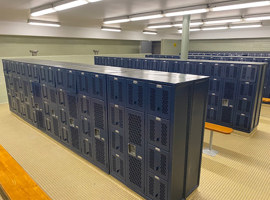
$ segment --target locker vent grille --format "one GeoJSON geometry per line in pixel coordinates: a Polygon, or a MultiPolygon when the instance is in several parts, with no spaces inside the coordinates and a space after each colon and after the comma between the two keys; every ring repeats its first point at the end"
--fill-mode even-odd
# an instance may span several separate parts
{"type": "Polygon", "coordinates": [[[50,89],[50,96],[51,102],[56,103],[56,93],[54,89],[50,89]]]}
{"type": "Polygon", "coordinates": [[[103,117],[104,119],[103,106],[101,104],[95,103],[94,104],[94,113],[95,127],[100,129],[104,129],[104,124],[103,117]]]}
{"type": "Polygon", "coordinates": [[[95,154],[96,152],[96,161],[104,165],[105,165],[105,149],[104,144],[105,146],[104,142],[97,139],[95,139],[96,150],[95,154]]]}
{"type": "Polygon", "coordinates": [[[110,87],[111,93],[110,98],[113,99],[114,99],[115,94],[114,93],[114,84],[112,80],[110,80],[110,87]]]}
{"type": "Polygon", "coordinates": [[[164,187],[166,187],[164,183],[160,183],[160,200],[165,200],[166,198],[165,199],[166,195],[166,188],[164,187]]]}
{"type": "Polygon", "coordinates": [[[72,95],[68,95],[68,99],[69,111],[70,116],[74,118],[77,118],[77,106],[76,97],[72,95]]]}
{"type": "Polygon", "coordinates": [[[161,129],[161,143],[162,145],[167,146],[168,132],[167,125],[163,123],[162,122],[161,129]]]}
{"type": "Polygon", "coordinates": [[[143,93],[143,88],[144,87],[140,86],[138,88],[138,105],[139,107],[143,107],[143,98],[144,100],[143,93]]]}
{"type": "Polygon", "coordinates": [[[72,142],[72,146],[77,149],[79,149],[79,138],[78,129],[74,127],[70,127],[71,138],[72,142]]]}
{"type": "Polygon", "coordinates": [[[168,97],[168,91],[164,90],[163,89],[162,96],[162,113],[164,114],[168,114],[168,100],[169,102],[168,97]]]}
{"type": "Polygon", "coordinates": [[[128,84],[128,101],[130,105],[133,105],[133,85],[132,84],[128,84]]]}
{"type": "Polygon", "coordinates": [[[59,129],[58,118],[57,120],[54,116],[53,119],[53,129],[54,133],[58,138],[59,136],[59,129]]]}
{"type": "Polygon", "coordinates": [[[155,155],[154,154],[154,150],[150,149],[149,152],[149,167],[153,170],[154,170],[154,166],[155,160],[154,159],[155,155]]]}
{"type": "Polygon", "coordinates": [[[132,142],[133,144],[140,145],[141,147],[142,140],[142,136],[141,132],[142,130],[142,126],[141,128],[142,121],[141,117],[130,113],[128,115],[129,138],[129,142],[132,142]]]}
{"type": "Polygon", "coordinates": [[[103,82],[101,78],[99,80],[99,86],[100,96],[104,97],[103,96],[103,82]]]}
{"type": "Polygon", "coordinates": [[[149,129],[150,133],[150,139],[151,141],[155,141],[155,121],[154,120],[150,120],[150,131],[149,129]]]}
{"type": "Polygon", "coordinates": [[[149,193],[152,197],[154,194],[154,181],[153,177],[149,176],[149,193]]]}
{"type": "Polygon", "coordinates": [[[123,160],[120,160],[120,174],[123,178],[124,176],[124,169],[123,160]]]}
{"type": "Polygon", "coordinates": [[[123,100],[123,95],[122,90],[123,92],[123,86],[122,82],[118,82],[118,93],[119,97],[118,98],[121,103],[123,100]]]}
{"type": "Polygon", "coordinates": [[[167,165],[166,167],[167,160],[165,155],[161,154],[161,161],[160,159],[161,163],[161,174],[165,176],[167,175],[166,170],[167,172],[167,165]]]}
{"type": "Polygon", "coordinates": [[[132,156],[129,155],[129,178],[130,182],[134,184],[140,188],[142,187],[142,182],[141,178],[142,172],[142,165],[141,161],[137,159],[132,156]]]}
{"type": "Polygon", "coordinates": [[[155,99],[155,89],[154,88],[150,88],[150,107],[151,111],[155,111],[155,106],[156,108],[155,102],[156,104],[155,99]]]}

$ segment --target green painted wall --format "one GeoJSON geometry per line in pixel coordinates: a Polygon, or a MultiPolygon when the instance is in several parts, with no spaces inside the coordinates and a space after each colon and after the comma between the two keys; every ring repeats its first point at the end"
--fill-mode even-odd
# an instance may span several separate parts
{"type": "Polygon", "coordinates": [[[19,56],[27,56],[31,55],[29,52],[30,49],[35,50],[39,50],[38,55],[42,56],[51,55],[82,55],[93,54],[93,50],[95,49],[99,50],[99,54],[132,54],[139,53],[140,41],[116,40],[87,39],[61,38],[39,37],[10,36],[0,36],[0,57],[19,56]]]}
{"type": "Polygon", "coordinates": [[[222,39],[216,40],[191,40],[190,43],[190,51],[270,51],[270,38],[264,38],[260,39],[226,39],[220,40],[222,39]]]}
{"type": "Polygon", "coordinates": [[[180,40],[176,40],[162,39],[161,42],[161,54],[166,55],[179,55],[179,54],[181,51],[181,42],[180,40]]]}

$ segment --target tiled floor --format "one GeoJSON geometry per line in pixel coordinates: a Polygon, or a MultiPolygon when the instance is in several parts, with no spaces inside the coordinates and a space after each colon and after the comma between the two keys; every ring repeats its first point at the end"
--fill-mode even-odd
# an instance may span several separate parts
{"type": "MultiPolygon", "coordinates": [[[[28,125],[9,112],[7,103],[0,105],[0,143],[30,175],[47,193],[53,199],[90,200],[94,199],[101,200],[126,200],[141,199],[141,197],[111,177],[73,153],[44,134],[28,125]]],[[[209,200],[214,199],[220,200],[245,199],[255,200],[270,199],[270,105],[264,105],[262,109],[261,118],[257,132],[251,135],[234,133],[230,135],[214,134],[213,148],[220,152],[215,158],[204,154],[202,161],[201,178],[200,187],[190,195],[189,199],[205,199],[209,200]]],[[[209,132],[206,131],[204,145],[208,146],[209,132]]]]}

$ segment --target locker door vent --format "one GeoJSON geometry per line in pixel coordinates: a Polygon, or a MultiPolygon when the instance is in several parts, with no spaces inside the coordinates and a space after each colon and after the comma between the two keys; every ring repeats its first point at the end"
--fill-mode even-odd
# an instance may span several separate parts
{"type": "Polygon", "coordinates": [[[50,89],[50,98],[51,102],[56,103],[56,93],[54,89],[50,89]]]}
{"type": "Polygon", "coordinates": [[[103,141],[96,139],[95,138],[96,153],[95,151],[96,155],[96,161],[97,161],[102,164],[105,165],[105,149],[104,145],[105,145],[103,141]]]}
{"type": "Polygon", "coordinates": [[[149,132],[150,136],[150,140],[154,142],[155,142],[155,121],[154,120],[150,120],[150,134],[149,132]]]}
{"type": "Polygon", "coordinates": [[[123,91],[122,93],[123,89],[123,85],[122,82],[119,81],[118,84],[118,98],[120,102],[123,102],[123,91]]]}
{"type": "Polygon", "coordinates": [[[76,119],[77,117],[77,106],[76,97],[72,95],[68,95],[68,96],[69,112],[70,116],[76,119]]]}
{"type": "Polygon", "coordinates": [[[152,197],[154,194],[154,180],[150,175],[149,178],[149,185],[148,190],[149,188],[149,193],[152,197]]]}
{"type": "Polygon", "coordinates": [[[129,138],[129,142],[133,142],[131,143],[141,146],[142,140],[142,136],[141,131],[142,133],[142,126],[141,128],[142,121],[141,117],[130,113],[129,112],[128,116],[129,138]]]}
{"type": "Polygon", "coordinates": [[[104,123],[103,118],[104,120],[103,111],[103,106],[101,104],[95,103],[94,104],[94,115],[95,123],[95,127],[103,130],[104,128],[104,123]]]}
{"type": "Polygon", "coordinates": [[[58,138],[59,136],[59,128],[58,119],[54,117],[52,117],[53,119],[53,129],[54,133],[58,138]]]}
{"type": "Polygon", "coordinates": [[[79,149],[79,137],[78,128],[72,127],[70,127],[71,134],[72,146],[77,149],[79,149]]]}
{"type": "Polygon", "coordinates": [[[144,106],[143,103],[144,96],[143,95],[143,87],[142,86],[138,86],[138,105],[139,107],[143,107],[144,106]]]}
{"type": "Polygon", "coordinates": [[[163,90],[162,95],[162,113],[164,114],[168,114],[168,109],[169,111],[168,107],[169,95],[167,90],[163,90]]]}
{"type": "Polygon", "coordinates": [[[155,96],[155,89],[154,88],[150,88],[150,107],[151,111],[155,111],[156,106],[156,102],[155,99],[156,101],[155,96]]]}
{"type": "Polygon", "coordinates": [[[161,128],[161,144],[165,146],[167,146],[168,134],[168,129],[166,124],[162,123],[161,128]]]}
{"type": "Polygon", "coordinates": [[[130,182],[134,184],[140,188],[142,187],[142,182],[141,178],[142,170],[142,165],[141,161],[132,156],[129,155],[129,178],[130,182]]]}
{"type": "Polygon", "coordinates": [[[161,167],[160,171],[161,169],[161,174],[165,176],[167,176],[167,168],[166,163],[167,165],[167,159],[165,155],[161,154],[161,158],[160,163],[161,161],[160,165],[161,167]]]}

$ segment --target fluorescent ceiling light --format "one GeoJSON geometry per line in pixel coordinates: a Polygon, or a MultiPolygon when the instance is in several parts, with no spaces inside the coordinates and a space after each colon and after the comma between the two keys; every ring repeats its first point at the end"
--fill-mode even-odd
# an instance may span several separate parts
{"type": "MultiPolygon", "coordinates": [[[[190,26],[199,26],[205,24],[202,22],[190,22],[190,26]]],[[[181,23],[182,24],[178,23],[180,24],[173,24],[174,27],[182,27],[183,24],[181,23]]]]}
{"type": "Polygon", "coordinates": [[[264,16],[250,17],[245,18],[244,20],[249,21],[257,21],[270,20],[270,15],[268,16],[264,16]]]}
{"type": "MultiPolygon", "coordinates": [[[[191,32],[201,31],[200,30],[202,29],[198,28],[194,28],[189,30],[191,32]]],[[[182,29],[180,29],[179,28],[178,33],[182,33],[182,29]]]]}
{"type": "Polygon", "coordinates": [[[170,24],[166,24],[162,25],[150,25],[146,27],[149,28],[158,28],[156,29],[161,28],[170,28],[173,26],[170,24]]]}
{"type": "Polygon", "coordinates": [[[210,11],[223,11],[227,10],[240,9],[256,7],[268,6],[270,5],[270,1],[259,1],[255,2],[244,3],[229,5],[219,6],[211,8],[210,7],[210,11]]]}
{"type": "Polygon", "coordinates": [[[137,15],[139,16],[133,15],[135,16],[130,16],[130,20],[133,21],[147,20],[151,19],[162,18],[163,16],[163,14],[160,13],[158,14],[147,15],[141,16],[137,15]]]}
{"type": "Polygon", "coordinates": [[[186,10],[181,9],[183,10],[179,9],[177,12],[177,10],[167,11],[166,12],[164,15],[167,17],[180,16],[184,15],[197,14],[202,13],[209,12],[209,9],[207,8],[199,8],[195,9],[197,8],[192,9],[190,8],[189,10],[185,9],[186,10]]]}
{"type": "Polygon", "coordinates": [[[101,30],[106,31],[117,32],[121,32],[122,31],[121,28],[107,27],[101,27],[101,30]]]}
{"type": "Polygon", "coordinates": [[[236,19],[228,19],[214,20],[204,21],[205,24],[216,24],[227,23],[240,22],[243,20],[239,18],[234,18],[236,19]]]}
{"type": "Polygon", "coordinates": [[[157,32],[151,31],[143,31],[143,35],[144,34],[157,35],[157,32]]]}
{"type": "Polygon", "coordinates": [[[102,1],[103,0],[86,0],[91,3],[102,1]]]}
{"type": "Polygon", "coordinates": [[[262,25],[260,24],[255,24],[251,25],[238,25],[230,26],[230,29],[234,29],[249,28],[255,28],[262,27],[262,25]]]}
{"type": "Polygon", "coordinates": [[[102,22],[105,24],[108,24],[121,23],[129,22],[131,20],[127,17],[123,18],[116,18],[106,19],[102,22]]]}
{"type": "Polygon", "coordinates": [[[221,30],[228,29],[228,27],[226,26],[221,26],[219,27],[203,27],[202,29],[203,31],[214,30],[221,30]]]}
{"type": "Polygon", "coordinates": [[[63,0],[65,1],[61,1],[54,4],[53,5],[55,9],[55,10],[60,11],[76,7],[87,4],[88,2],[85,0],[63,0]]]}
{"type": "Polygon", "coordinates": [[[37,8],[31,9],[31,16],[40,16],[56,12],[56,11],[53,7],[52,5],[45,5],[47,6],[42,6],[37,8]]]}
{"type": "Polygon", "coordinates": [[[59,27],[61,26],[60,23],[56,22],[45,21],[37,20],[32,20],[30,19],[26,22],[31,25],[46,26],[55,27],[59,27]]]}

